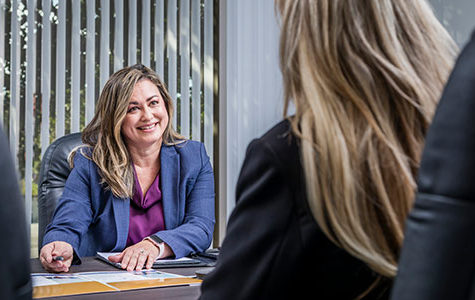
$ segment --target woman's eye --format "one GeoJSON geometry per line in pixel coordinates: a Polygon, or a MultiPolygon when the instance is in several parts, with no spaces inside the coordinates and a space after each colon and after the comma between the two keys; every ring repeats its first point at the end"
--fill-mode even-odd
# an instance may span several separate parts
{"type": "Polygon", "coordinates": [[[158,105],[159,103],[159,101],[157,100],[153,100],[149,103],[152,105],[158,105]]]}
{"type": "Polygon", "coordinates": [[[130,113],[128,112],[132,112],[138,110],[138,107],[134,106],[134,107],[129,108],[127,112],[130,113]]]}

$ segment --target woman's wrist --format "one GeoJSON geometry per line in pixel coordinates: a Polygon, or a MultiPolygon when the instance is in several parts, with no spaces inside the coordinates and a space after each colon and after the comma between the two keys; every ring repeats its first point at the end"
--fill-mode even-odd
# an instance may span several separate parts
{"type": "Polygon", "coordinates": [[[167,257],[174,255],[174,254],[170,247],[164,242],[158,242],[154,240],[154,239],[150,237],[147,237],[143,239],[143,241],[147,241],[151,243],[158,248],[159,252],[158,257],[159,259],[167,257]]]}
{"type": "Polygon", "coordinates": [[[156,247],[158,251],[157,259],[158,258],[159,258],[162,251],[162,250],[159,244],[154,241],[154,240],[149,237],[147,237],[142,240],[143,241],[145,241],[150,243],[156,247]]]}

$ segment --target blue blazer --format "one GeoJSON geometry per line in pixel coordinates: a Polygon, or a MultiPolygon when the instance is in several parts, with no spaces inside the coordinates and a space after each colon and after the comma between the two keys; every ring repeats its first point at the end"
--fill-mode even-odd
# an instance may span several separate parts
{"type": "MultiPolygon", "coordinates": [[[[188,140],[183,143],[171,146],[163,145],[160,152],[161,168],[160,177],[165,225],[165,229],[154,234],[169,245],[177,258],[206,250],[212,241],[215,220],[214,213],[214,177],[211,165],[203,144],[195,141],[188,140]]],[[[130,198],[116,198],[109,189],[104,188],[96,165],[78,151],[74,159],[74,167],[67,180],[63,194],[58,202],[51,224],[47,226],[44,238],[43,245],[55,241],[64,241],[70,243],[78,256],[93,256],[98,251],[116,252],[124,250],[128,234],[129,222],[130,198]]]]}

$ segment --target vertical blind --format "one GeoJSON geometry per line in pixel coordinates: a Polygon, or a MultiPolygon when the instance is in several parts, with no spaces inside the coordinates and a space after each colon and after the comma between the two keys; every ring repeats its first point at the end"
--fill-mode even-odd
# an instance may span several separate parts
{"type": "Polygon", "coordinates": [[[240,169],[246,153],[246,148],[251,140],[260,136],[282,119],[283,105],[283,94],[281,74],[279,68],[279,35],[280,31],[275,11],[273,0],[241,0],[237,1],[227,1],[225,41],[221,39],[221,43],[226,43],[225,79],[220,82],[226,87],[220,90],[225,94],[226,108],[226,135],[221,131],[222,137],[219,141],[226,145],[226,162],[219,165],[226,168],[226,176],[220,175],[220,180],[226,180],[226,188],[219,191],[227,194],[220,197],[226,199],[226,215],[230,215],[236,203],[235,192],[240,169]]]}
{"type": "Polygon", "coordinates": [[[108,77],[120,68],[140,62],[154,69],[166,83],[174,101],[175,110],[173,123],[176,129],[187,138],[204,142],[213,163],[214,85],[214,61],[213,45],[215,40],[213,10],[216,0],[12,0],[0,0],[0,123],[9,137],[11,151],[14,155],[24,197],[27,220],[36,221],[35,213],[37,188],[36,184],[41,157],[52,141],[66,134],[81,131],[93,117],[95,102],[108,77]]]}

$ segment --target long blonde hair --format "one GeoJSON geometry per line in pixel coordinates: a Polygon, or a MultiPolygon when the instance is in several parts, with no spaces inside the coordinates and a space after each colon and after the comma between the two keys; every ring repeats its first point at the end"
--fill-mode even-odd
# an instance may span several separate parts
{"type": "MultiPolygon", "coordinates": [[[[82,136],[83,143],[93,149],[90,157],[84,150],[80,150],[97,165],[103,184],[112,191],[115,196],[125,198],[133,196],[134,177],[129,153],[121,133],[121,127],[127,111],[131,95],[135,86],[140,80],[147,79],[156,85],[165,103],[169,119],[168,124],[163,134],[163,143],[167,145],[175,144],[183,141],[184,137],[175,132],[172,126],[173,106],[172,99],[163,83],[154,71],[140,64],[136,64],[122,69],[114,73],[106,83],[97,102],[95,115],[83,131],[82,136]]],[[[70,155],[70,163],[72,163],[75,151],[70,155]]]]}
{"type": "Polygon", "coordinates": [[[294,101],[296,112],[290,120],[293,133],[300,141],[309,205],[316,220],[323,231],[334,243],[365,263],[376,272],[385,277],[394,277],[397,270],[397,261],[403,238],[404,223],[412,204],[416,187],[415,176],[418,168],[425,135],[443,87],[452,67],[457,48],[450,36],[436,18],[426,0],[275,0],[281,16],[280,62],[283,76],[285,104],[284,117],[290,101],[294,101]]]}

